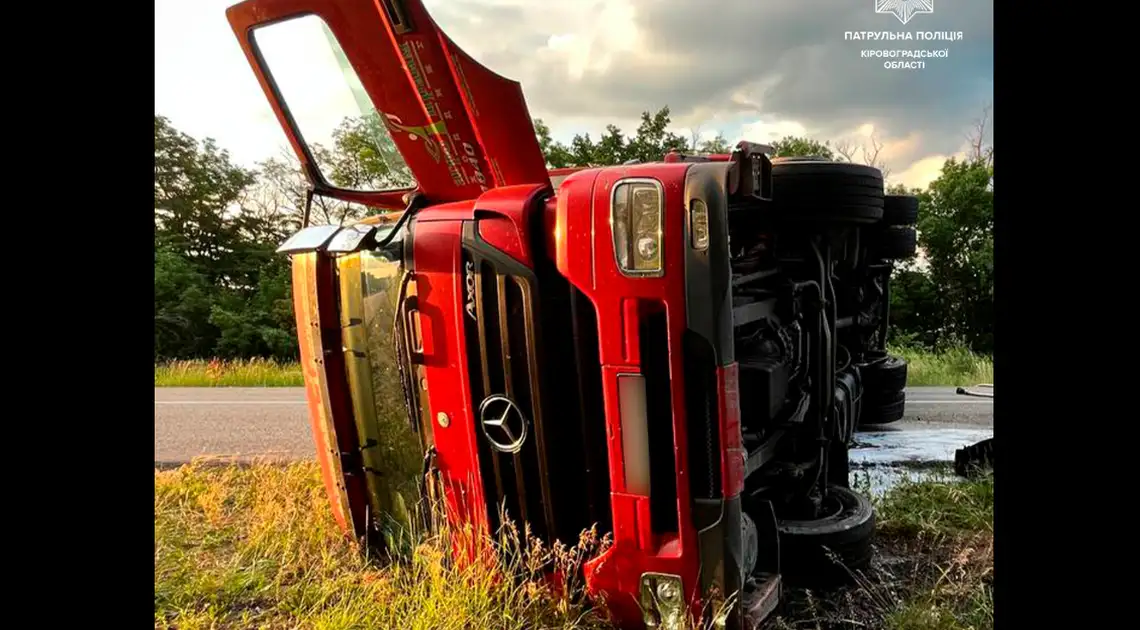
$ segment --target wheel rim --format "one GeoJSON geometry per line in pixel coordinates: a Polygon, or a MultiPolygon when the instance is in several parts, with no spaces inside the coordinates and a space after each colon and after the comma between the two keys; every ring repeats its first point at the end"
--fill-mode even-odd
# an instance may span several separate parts
{"type": "Polygon", "coordinates": [[[819,514],[816,520],[821,520],[835,518],[842,514],[844,508],[844,504],[837,496],[833,489],[826,496],[821,503],[819,514]]]}

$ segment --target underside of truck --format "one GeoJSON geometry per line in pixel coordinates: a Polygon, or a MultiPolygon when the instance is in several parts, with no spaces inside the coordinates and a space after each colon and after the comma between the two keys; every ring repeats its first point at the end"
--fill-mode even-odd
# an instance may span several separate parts
{"type": "Polygon", "coordinates": [[[375,215],[352,225],[306,226],[280,248],[293,257],[294,303],[312,427],[333,513],[346,533],[388,551],[407,550],[419,535],[442,522],[496,531],[508,521],[544,541],[574,544],[591,527],[612,542],[583,568],[584,580],[622,627],[673,628],[720,605],[727,627],[755,627],[777,607],[783,585],[824,587],[844,582],[870,562],[874,515],[868,500],[849,489],[848,450],[858,425],[894,422],[903,416],[906,362],[885,352],[893,262],[914,256],[917,198],[884,194],[883,176],[876,168],[807,157],[773,160],[770,147],[743,142],[724,155],[666,155],[657,163],[547,170],[520,87],[477,64],[444,35],[417,0],[249,0],[230,8],[228,18],[317,195],[366,205],[375,215]],[[408,186],[371,191],[336,185],[283,86],[291,80],[274,65],[270,29],[311,19],[354,88],[361,113],[379,122],[376,155],[393,159],[384,177],[408,176],[408,186]]]}

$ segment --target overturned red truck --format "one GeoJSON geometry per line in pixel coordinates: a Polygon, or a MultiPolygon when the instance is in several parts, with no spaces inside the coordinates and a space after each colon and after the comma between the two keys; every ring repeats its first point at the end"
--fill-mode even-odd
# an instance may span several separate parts
{"type": "Polygon", "coordinates": [[[310,414],[324,479],[337,521],[346,532],[377,545],[394,545],[413,525],[428,487],[440,487],[449,518],[494,531],[504,518],[527,523],[536,537],[571,544],[590,526],[612,537],[612,545],[583,568],[586,587],[603,598],[622,627],[670,628],[728,601],[728,627],[753,627],[777,606],[783,584],[825,585],[869,564],[874,516],[868,500],[849,489],[848,449],[858,424],[881,424],[902,418],[907,363],[885,352],[892,261],[915,255],[916,198],[885,195],[882,174],[873,167],[808,158],[771,159],[769,147],[743,142],[724,155],[665,155],[661,162],[548,170],[519,86],[476,63],[443,34],[418,0],[247,0],[228,9],[228,19],[311,184],[311,195],[369,206],[376,215],[355,224],[307,226],[280,247],[292,257],[296,316],[310,414]],[[318,146],[329,130],[309,131],[301,118],[321,120],[325,85],[310,77],[316,54],[282,26],[302,22],[315,25],[315,40],[331,46],[354,103],[375,120],[376,143],[365,154],[382,176],[362,183],[318,146]],[[294,61],[279,68],[272,56],[294,61]]]}

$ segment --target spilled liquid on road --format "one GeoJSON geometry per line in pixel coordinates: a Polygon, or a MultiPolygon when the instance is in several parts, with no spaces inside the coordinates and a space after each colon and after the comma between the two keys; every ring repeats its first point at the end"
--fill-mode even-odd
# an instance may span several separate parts
{"type": "Polygon", "coordinates": [[[852,486],[870,489],[872,494],[880,496],[902,480],[919,481],[929,480],[948,481],[956,479],[952,472],[955,450],[994,436],[992,427],[951,428],[947,427],[931,428],[923,426],[903,426],[857,432],[850,453],[850,475],[852,486]]]}

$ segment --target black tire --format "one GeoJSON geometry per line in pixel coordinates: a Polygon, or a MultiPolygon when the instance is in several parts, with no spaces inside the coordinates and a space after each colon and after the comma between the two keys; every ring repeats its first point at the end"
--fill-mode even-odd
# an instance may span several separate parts
{"type": "Polygon", "coordinates": [[[869,566],[872,555],[872,540],[875,524],[873,508],[868,499],[848,489],[830,485],[824,505],[830,507],[831,515],[810,521],[784,520],[778,522],[780,545],[780,562],[782,577],[790,586],[809,588],[828,588],[850,583],[853,571],[864,570],[869,566]]]}
{"type": "Polygon", "coordinates": [[[982,475],[993,469],[993,438],[989,438],[957,450],[954,459],[954,469],[956,474],[963,477],[972,478],[982,475]]]}
{"type": "Polygon", "coordinates": [[[908,371],[908,364],[906,360],[892,355],[886,355],[882,358],[860,366],[860,372],[865,396],[875,397],[881,394],[897,392],[905,388],[908,371]]]}
{"type": "Polygon", "coordinates": [[[849,224],[865,224],[879,222],[883,213],[883,181],[881,171],[870,166],[813,159],[790,159],[775,161],[772,168],[773,194],[773,206],[778,217],[785,220],[849,224]]]}
{"type": "Polygon", "coordinates": [[[901,391],[880,393],[876,396],[865,391],[860,410],[859,426],[876,426],[888,424],[902,419],[905,414],[905,392],[901,391]]]}
{"type": "Polygon", "coordinates": [[[913,225],[917,222],[919,202],[917,197],[906,195],[886,195],[884,199],[882,223],[887,225],[906,226],[913,225]]]}
{"type": "Polygon", "coordinates": [[[869,241],[868,247],[872,255],[876,258],[884,260],[902,260],[914,257],[917,252],[917,237],[914,227],[887,226],[868,234],[869,241]]]}
{"type": "Polygon", "coordinates": [[[807,161],[814,162],[827,162],[832,161],[827,158],[822,156],[787,156],[783,157],[775,157],[770,160],[773,165],[792,162],[803,162],[807,161]]]}

